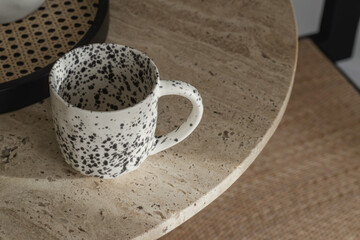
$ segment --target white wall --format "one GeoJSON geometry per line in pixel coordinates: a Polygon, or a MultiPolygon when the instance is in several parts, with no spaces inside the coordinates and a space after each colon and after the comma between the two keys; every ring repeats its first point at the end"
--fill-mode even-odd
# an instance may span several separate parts
{"type": "Polygon", "coordinates": [[[354,55],[355,56],[359,57],[360,59],[360,22],[359,22],[357,30],[357,34],[355,42],[354,55]]]}
{"type": "Polygon", "coordinates": [[[316,33],[320,30],[320,27],[323,9],[325,0],[292,0],[295,12],[298,25],[298,33],[299,37],[316,33]]]}

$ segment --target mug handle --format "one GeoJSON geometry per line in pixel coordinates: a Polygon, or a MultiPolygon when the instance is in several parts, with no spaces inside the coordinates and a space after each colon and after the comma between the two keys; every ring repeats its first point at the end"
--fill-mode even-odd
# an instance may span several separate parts
{"type": "Polygon", "coordinates": [[[193,107],[191,112],[189,116],[185,122],[181,124],[178,128],[166,134],[159,137],[155,137],[155,140],[153,148],[149,154],[152,155],[171,147],[175,145],[183,140],[192,133],[199,123],[202,117],[203,112],[203,108],[202,99],[197,89],[189,84],[184,82],[171,80],[172,81],[165,80],[161,80],[159,84],[159,97],[167,95],[179,95],[184,97],[190,100],[193,107]]]}

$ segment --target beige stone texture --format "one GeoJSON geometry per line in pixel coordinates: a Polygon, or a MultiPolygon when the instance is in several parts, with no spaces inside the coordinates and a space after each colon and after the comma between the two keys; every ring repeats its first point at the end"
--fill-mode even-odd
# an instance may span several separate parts
{"type": "MultiPolygon", "coordinates": [[[[201,210],[220,195],[246,170],[263,148],[277,127],[283,115],[291,92],[297,58],[297,36],[293,11],[290,0],[188,1],[128,1],[110,1],[110,25],[108,41],[128,45],[147,53],[157,64],[162,79],[172,79],[188,82],[197,88],[203,97],[204,113],[202,121],[196,130],[184,141],[172,148],[150,157],[135,171],[113,180],[102,180],[80,175],[64,162],[55,138],[51,117],[51,108],[48,100],[14,112],[0,115],[0,239],[156,239],[179,225],[201,210]]],[[[182,122],[190,111],[191,104],[182,97],[161,97],[159,105],[158,134],[166,133],[182,122]]]]}

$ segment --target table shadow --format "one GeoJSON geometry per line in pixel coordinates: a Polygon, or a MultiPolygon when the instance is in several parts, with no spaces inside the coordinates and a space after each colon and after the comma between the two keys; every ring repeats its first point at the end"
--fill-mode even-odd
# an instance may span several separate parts
{"type": "MultiPolygon", "coordinates": [[[[59,179],[68,179],[91,178],[83,175],[78,172],[65,162],[64,158],[61,153],[56,137],[53,124],[49,99],[35,104],[14,112],[0,115],[0,176],[17,178],[46,179],[53,181],[59,179]]],[[[184,119],[179,119],[174,122],[173,115],[176,109],[168,109],[168,105],[171,101],[164,99],[159,103],[159,115],[157,125],[157,134],[162,134],[174,129],[174,124],[180,124],[184,119]]],[[[184,113],[184,118],[189,114],[184,113]]],[[[182,108],[186,108],[185,104],[182,108]]],[[[187,112],[191,110],[187,108],[187,112]]]]}
{"type": "Polygon", "coordinates": [[[0,176],[19,178],[46,179],[50,181],[58,179],[66,179],[83,178],[86,177],[77,172],[69,165],[65,162],[58,145],[54,131],[49,100],[48,99],[41,102],[11,113],[0,115],[0,127],[2,131],[0,133],[0,176]]]}

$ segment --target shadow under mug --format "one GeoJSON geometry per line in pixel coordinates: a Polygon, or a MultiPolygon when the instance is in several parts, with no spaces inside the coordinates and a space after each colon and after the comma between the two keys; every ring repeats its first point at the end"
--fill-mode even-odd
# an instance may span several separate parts
{"type": "Polygon", "coordinates": [[[121,45],[104,43],[102,44],[92,44],[75,49],[66,54],[55,63],[50,73],[49,80],[52,111],[57,139],[62,153],[67,163],[84,175],[106,178],[113,178],[137,168],[148,156],[173,146],[183,140],[194,130],[201,120],[203,109],[202,100],[197,90],[186,82],[160,80],[157,67],[149,57],[137,50],[121,45]],[[165,95],[179,95],[187,98],[191,101],[193,108],[188,118],[180,127],[169,133],[159,137],[155,137],[158,98],[165,95]]]}

